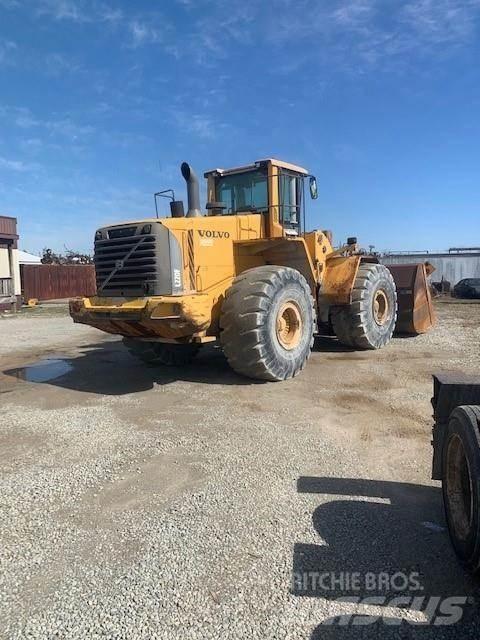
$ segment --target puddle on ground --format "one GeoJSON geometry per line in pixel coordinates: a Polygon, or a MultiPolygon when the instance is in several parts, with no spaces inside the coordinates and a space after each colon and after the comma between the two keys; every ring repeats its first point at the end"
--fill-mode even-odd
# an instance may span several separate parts
{"type": "Polygon", "coordinates": [[[30,382],[34,382],[38,383],[47,382],[62,376],[68,373],[72,370],[72,365],[65,360],[61,359],[48,359],[48,358],[38,362],[11,370],[8,374],[13,375],[19,379],[30,382]]]}

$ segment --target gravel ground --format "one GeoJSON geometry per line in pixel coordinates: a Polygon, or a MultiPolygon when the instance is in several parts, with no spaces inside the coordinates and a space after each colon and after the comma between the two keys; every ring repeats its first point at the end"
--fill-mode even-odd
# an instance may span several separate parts
{"type": "Polygon", "coordinates": [[[480,305],[439,305],[437,330],[415,339],[397,339],[381,352],[344,352],[333,339],[320,340],[303,375],[286,383],[254,384],[231,373],[220,351],[208,347],[191,367],[167,370],[143,367],[124,350],[118,340],[86,327],[72,324],[62,309],[36,309],[18,317],[0,320],[1,342],[0,402],[1,516],[0,633],[7,638],[262,638],[429,637],[433,638],[480,637],[476,605],[478,586],[458,566],[446,535],[439,484],[430,481],[431,372],[443,369],[476,370],[480,343],[480,305]],[[469,598],[462,621],[454,626],[412,625],[428,618],[423,606],[409,601],[402,610],[390,603],[393,595],[469,598]],[[340,625],[337,617],[358,612],[371,616],[369,626],[340,625]],[[390,582],[397,572],[416,577],[422,588],[416,592],[390,582]],[[358,606],[340,599],[353,595],[362,598],[380,595],[384,600],[358,606]],[[405,620],[399,628],[374,619],[381,615],[405,620]],[[377,579],[382,573],[390,583],[366,585],[367,574],[377,579]],[[348,576],[358,576],[361,584],[348,584],[348,576]],[[322,585],[312,582],[324,575],[322,585]]]}

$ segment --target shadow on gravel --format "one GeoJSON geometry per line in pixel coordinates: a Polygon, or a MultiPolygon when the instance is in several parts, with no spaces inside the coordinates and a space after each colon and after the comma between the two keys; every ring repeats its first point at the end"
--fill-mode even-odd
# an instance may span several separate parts
{"type": "Polygon", "coordinates": [[[313,526],[325,544],[295,543],[293,557],[292,594],[300,597],[321,598],[330,602],[337,601],[335,615],[339,609],[343,615],[324,620],[312,633],[311,640],[353,638],[480,638],[479,599],[479,583],[462,570],[451,547],[444,519],[441,489],[436,487],[402,483],[352,479],[300,477],[297,484],[298,493],[322,494],[322,503],[312,513],[313,526]],[[407,623],[408,611],[422,611],[423,625],[407,623]],[[329,495],[336,495],[337,499],[326,501],[329,495]],[[350,599],[349,603],[340,603],[338,599],[350,599]],[[354,613],[363,600],[359,615],[354,613]]]}
{"type": "MultiPolygon", "coordinates": [[[[204,345],[195,359],[191,364],[180,367],[166,367],[144,364],[129,353],[120,340],[116,341],[105,341],[82,346],[79,355],[75,357],[57,355],[41,359],[24,366],[3,371],[3,374],[34,383],[43,383],[68,389],[104,395],[121,395],[149,390],[155,385],[165,385],[177,381],[185,381],[205,384],[238,385],[250,385],[265,384],[264,381],[248,379],[235,373],[229,366],[221,348],[211,344],[204,345]]],[[[354,350],[343,346],[334,338],[324,337],[315,340],[315,352],[350,352],[354,350]]],[[[351,356],[357,360],[362,356],[351,356]]]]}
{"type": "Polygon", "coordinates": [[[207,384],[238,385],[247,385],[262,384],[262,382],[248,379],[238,375],[230,368],[221,350],[211,345],[205,345],[191,365],[180,367],[166,367],[147,365],[130,355],[120,341],[108,341],[82,346],[80,355],[73,357],[44,358],[28,365],[3,371],[4,374],[23,380],[36,383],[43,383],[67,389],[103,395],[120,395],[146,391],[157,385],[165,385],[179,380],[207,384]]]}
{"type": "Polygon", "coordinates": [[[317,352],[336,353],[348,353],[356,351],[354,348],[344,345],[338,341],[338,339],[334,336],[321,335],[315,337],[313,351],[317,352]]]}

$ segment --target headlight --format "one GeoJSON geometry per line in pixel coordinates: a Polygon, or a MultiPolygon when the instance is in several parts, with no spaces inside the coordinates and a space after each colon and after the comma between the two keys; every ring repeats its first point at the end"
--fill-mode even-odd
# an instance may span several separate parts
{"type": "Polygon", "coordinates": [[[97,230],[95,234],[95,238],[96,242],[97,240],[101,240],[102,238],[102,232],[99,230],[97,230]]]}
{"type": "Polygon", "coordinates": [[[151,232],[151,224],[147,224],[142,227],[141,232],[142,236],[144,234],[150,234],[151,232]]]}

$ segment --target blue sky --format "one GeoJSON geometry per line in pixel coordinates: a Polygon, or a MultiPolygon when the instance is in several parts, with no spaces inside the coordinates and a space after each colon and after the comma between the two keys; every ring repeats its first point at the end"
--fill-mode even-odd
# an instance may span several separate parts
{"type": "Polygon", "coordinates": [[[364,246],[372,244],[379,249],[431,249],[480,244],[480,0],[182,0],[121,2],[94,0],[0,0],[0,214],[18,217],[23,249],[38,252],[44,247],[90,250],[95,228],[102,223],[153,215],[153,192],[170,186],[184,196],[184,185],[177,166],[187,159],[200,173],[215,166],[233,166],[270,155],[301,164],[318,176],[319,199],[308,207],[308,226],[332,229],[337,241],[356,234],[364,246]]]}

